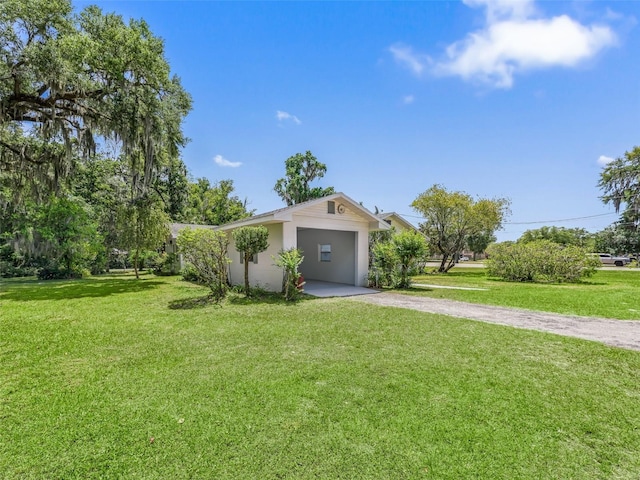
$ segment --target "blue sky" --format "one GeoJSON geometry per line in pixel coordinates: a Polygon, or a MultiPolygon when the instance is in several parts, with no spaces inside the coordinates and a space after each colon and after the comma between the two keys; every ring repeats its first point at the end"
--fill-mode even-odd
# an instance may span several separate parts
{"type": "Polygon", "coordinates": [[[412,2],[300,2],[117,1],[75,2],[76,8],[95,2],[105,10],[147,21],[154,33],[165,40],[166,58],[192,97],[194,107],[183,128],[191,141],[182,156],[193,178],[233,179],[237,194],[259,213],[284,206],[272,187],[284,173],[284,159],[309,149],[329,170],[318,186],[334,186],[371,210],[396,211],[419,223],[409,203],[435,183],[476,196],[510,198],[512,212],[498,240],[515,239],[528,229],[549,225],[600,230],[618,218],[611,207],[601,205],[597,183],[603,162],[639,145],[640,105],[640,26],[640,1],[591,1],[468,0],[412,2]]]}

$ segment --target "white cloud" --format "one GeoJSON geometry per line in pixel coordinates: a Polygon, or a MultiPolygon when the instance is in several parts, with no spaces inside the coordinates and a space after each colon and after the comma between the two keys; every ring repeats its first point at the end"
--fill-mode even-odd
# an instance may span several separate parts
{"type": "MultiPolygon", "coordinates": [[[[565,15],[546,18],[538,16],[533,0],[462,0],[471,8],[485,7],[486,23],[484,28],[468,34],[466,38],[452,44],[446,48],[444,60],[434,63],[430,70],[433,74],[458,76],[468,81],[479,82],[498,88],[511,88],[516,74],[531,70],[555,67],[573,67],[593,57],[604,49],[617,44],[617,36],[608,25],[584,25],[565,15]]],[[[415,53],[410,46],[398,45],[389,48],[398,62],[405,64],[418,75],[432,62],[428,57],[415,53]]]]}
{"type": "Polygon", "coordinates": [[[414,53],[411,47],[403,44],[395,44],[388,48],[396,61],[398,63],[412,71],[415,75],[420,76],[426,68],[430,65],[431,61],[428,56],[420,54],[414,53]]]}
{"type": "Polygon", "coordinates": [[[604,155],[602,155],[598,158],[597,163],[601,166],[605,166],[611,162],[615,159],[604,155]]]}
{"type": "Polygon", "coordinates": [[[302,122],[295,115],[291,115],[290,113],[278,110],[276,113],[276,117],[279,122],[282,122],[288,120],[292,121],[299,126],[302,122]]]}
{"type": "Polygon", "coordinates": [[[214,162],[218,165],[222,167],[227,167],[236,168],[242,165],[242,163],[240,162],[233,162],[226,159],[221,155],[216,155],[214,158],[214,162]]]}
{"type": "Polygon", "coordinates": [[[415,99],[414,95],[407,95],[402,98],[403,104],[408,105],[414,103],[415,99]]]}
{"type": "Polygon", "coordinates": [[[463,0],[463,3],[472,8],[481,7],[486,7],[486,14],[488,22],[491,23],[504,19],[524,19],[536,13],[534,4],[534,0],[463,0]]]}

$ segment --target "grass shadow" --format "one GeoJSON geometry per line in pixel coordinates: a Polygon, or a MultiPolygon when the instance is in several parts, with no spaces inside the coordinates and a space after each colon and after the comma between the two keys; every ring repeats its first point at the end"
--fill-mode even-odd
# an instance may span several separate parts
{"type": "Polygon", "coordinates": [[[314,298],[306,295],[300,295],[296,300],[290,301],[286,300],[281,293],[277,293],[262,291],[257,292],[252,292],[251,296],[248,297],[243,294],[235,293],[231,293],[227,298],[227,302],[234,305],[254,305],[258,304],[281,305],[289,306],[294,305],[302,301],[307,301],[314,298]]]}
{"type": "Polygon", "coordinates": [[[220,306],[220,303],[215,302],[211,295],[205,295],[205,296],[176,300],[169,302],[168,307],[173,310],[189,310],[203,308],[214,305],[216,306],[220,306]]]}
{"type": "Polygon", "coordinates": [[[42,280],[32,279],[19,282],[3,283],[6,291],[0,293],[0,299],[7,301],[18,301],[65,300],[84,298],[96,298],[150,290],[158,287],[165,282],[149,279],[137,279],[131,276],[118,278],[110,277],[93,277],[85,279],[69,280],[42,280]]]}

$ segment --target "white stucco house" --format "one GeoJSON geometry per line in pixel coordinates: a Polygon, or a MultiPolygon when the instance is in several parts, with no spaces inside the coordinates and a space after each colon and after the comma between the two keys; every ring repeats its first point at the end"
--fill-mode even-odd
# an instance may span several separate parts
{"type": "Polygon", "coordinates": [[[231,232],[238,227],[264,225],[269,231],[269,248],[255,257],[249,271],[251,285],[274,291],[280,291],[282,284],[282,270],[274,265],[272,256],[276,256],[280,250],[297,247],[303,252],[304,260],[300,267],[300,271],[306,280],[315,280],[359,286],[367,286],[368,264],[368,245],[369,231],[390,229],[390,225],[343,193],[336,193],[331,195],[292,206],[257,215],[216,228],[226,232],[229,237],[230,279],[232,284],[242,284],[244,280],[244,266],[241,262],[241,253],[236,250],[231,232]]]}
{"type": "Polygon", "coordinates": [[[416,227],[399,214],[395,212],[378,213],[377,216],[384,221],[398,232],[401,232],[406,230],[415,231],[419,231],[416,227]]]}
{"type": "Polygon", "coordinates": [[[367,285],[369,258],[369,234],[374,231],[394,229],[398,232],[418,229],[396,212],[374,214],[342,192],[257,215],[221,226],[216,226],[175,223],[171,225],[171,234],[165,245],[166,253],[177,253],[176,241],[179,231],[185,228],[204,228],[223,231],[227,234],[229,241],[228,255],[231,260],[229,267],[230,282],[234,284],[244,284],[244,259],[234,246],[232,231],[239,227],[264,225],[269,231],[269,249],[255,256],[249,269],[250,285],[273,291],[280,291],[282,286],[282,270],[274,265],[273,259],[281,250],[296,247],[303,252],[304,260],[299,270],[306,280],[322,281],[363,287],[367,285]]]}

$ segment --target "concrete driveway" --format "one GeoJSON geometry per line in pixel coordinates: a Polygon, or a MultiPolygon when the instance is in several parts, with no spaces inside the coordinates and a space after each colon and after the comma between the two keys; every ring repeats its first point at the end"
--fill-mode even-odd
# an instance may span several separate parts
{"type": "Polygon", "coordinates": [[[347,297],[361,295],[366,295],[380,293],[379,290],[368,288],[344,284],[312,280],[306,280],[304,287],[304,293],[317,297],[347,297]]]}

